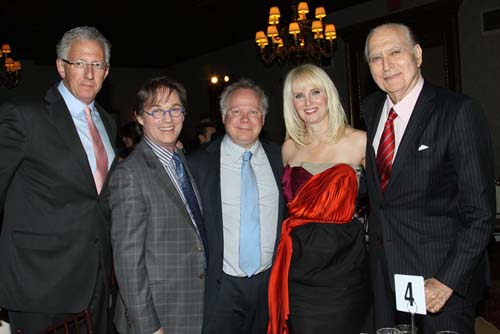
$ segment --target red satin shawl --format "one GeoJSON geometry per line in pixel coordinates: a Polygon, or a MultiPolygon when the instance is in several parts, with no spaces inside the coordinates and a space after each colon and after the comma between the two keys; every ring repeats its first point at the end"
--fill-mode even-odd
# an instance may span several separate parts
{"type": "Polygon", "coordinates": [[[294,198],[288,203],[289,217],[283,222],[280,240],[270,277],[268,299],[270,316],[267,334],[288,334],[287,321],[289,312],[288,275],[292,253],[292,244],[291,233],[295,228],[311,222],[341,224],[350,222],[353,216],[355,201],[358,190],[357,176],[352,167],[346,164],[338,164],[321,173],[314,175],[299,188],[294,198]]]}

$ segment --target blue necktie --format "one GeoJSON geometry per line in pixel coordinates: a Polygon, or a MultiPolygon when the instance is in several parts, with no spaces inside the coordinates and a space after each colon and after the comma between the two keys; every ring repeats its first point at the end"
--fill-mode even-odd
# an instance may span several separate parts
{"type": "Polygon", "coordinates": [[[259,210],[259,202],[257,184],[256,178],[250,162],[252,155],[251,151],[245,151],[243,155],[243,161],[241,171],[241,184],[240,207],[240,267],[245,273],[249,277],[256,273],[260,266],[260,233],[259,210]]]}
{"type": "Polygon", "coordinates": [[[173,157],[176,167],[176,173],[183,193],[195,222],[200,236],[201,237],[205,253],[205,257],[208,263],[208,245],[205,228],[204,222],[198,202],[197,198],[188,175],[186,171],[185,167],[179,155],[174,151],[173,157]]]}

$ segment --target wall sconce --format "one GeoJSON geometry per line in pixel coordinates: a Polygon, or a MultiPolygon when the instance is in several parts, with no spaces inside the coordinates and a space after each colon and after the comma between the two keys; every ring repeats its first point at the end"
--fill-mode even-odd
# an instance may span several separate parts
{"type": "Polygon", "coordinates": [[[232,81],[231,77],[227,74],[212,74],[209,76],[208,87],[209,103],[208,112],[212,117],[214,119],[221,119],[219,107],[219,99],[222,92],[226,87],[232,81]]]}
{"type": "Polygon", "coordinates": [[[13,59],[9,54],[12,52],[9,44],[2,44],[0,51],[0,86],[4,86],[9,89],[14,88],[18,86],[21,80],[21,68],[22,70],[21,62],[13,59]]]}
{"type": "MultiPolygon", "coordinates": [[[[210,79],[210,83],[213,85],[214,85],[218,84],[220,80],[218,75],[212,75],[210,79]]],[[[224,75],[222,78],[223,82],[226,84],[230,81],[230,77],[228,75],[224,75]]]]}

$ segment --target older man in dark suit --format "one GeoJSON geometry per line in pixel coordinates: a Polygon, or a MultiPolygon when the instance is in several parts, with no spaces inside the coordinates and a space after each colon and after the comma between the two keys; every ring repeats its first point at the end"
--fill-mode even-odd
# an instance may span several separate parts
{"type": "Polygon", "coordinates": [[[395,309],[394,290],[394,274],[422,275],[425,280],[425,297],[428,314],[419,320],[419,333],[432,334],[445,329],[454,330],[462,334],[474,332],[474,320],[477,304],[482,297],[488,278],[486,248],[491,237],[495,219],[494,173],[492,144],[486,120],[479,105],[472,99],[461,94],[437,87],[424,80],[421,75],[422,51],[408,27],[400,24],[384,24],[373,29],[367,37],[365,52],[373,78],[382,91],[367,97],[363,104],[368,140],[366,159],[368,186],[370,201],[369,230],[372,277],[374,284],[376,326],[381,327],[393,326],[400,318],[395,309]]]}
{"type": "Polygon", "coordinates": [[[268,320],[268,302],[267,297],[269,275],[282,221],[287,211],[281,193],[280,175],[283,168],[280,145],[258,140],[268,109],[268,98],[259,86],[247,79],[243,79],[225,88],[222,94],[220,104],[226,135],[208,144],[188,157],[188,163],[201,193],[207,230],[210,258],[207,271],[204,332],[208,334],[261,334],[266,332],[268,320]],[[245,191],[252,187],[244,181],[245,155],[251,156],[249,164],[255,175],[256,200],[245,199],[245,191]],[[255,224],[255,234],[250,230],[245,230],[246,218],[251,218],[255,224]],[[248,256],[255,262],[251,268],[247,265],[248,256]],[[246,204],[253,204],[252,210],[247,211],[246,204]],[[255,238],[241,239],[249,236],[253,234],[255,238]]]}
{"type": "Polygon", "coordinates": [[[175,147],[185,119],[186,92],[181,84],[164,75],[147,81],[139,90],[134,110],[138,121],[143,127],[143,138],[128,157],[119,164],[111,176],[109,184],[112,219],[111,233],[116,274],[119,288],[119,300],[115,322],[119,333],[200,334],[202,326],[204,280],[206,237],[195,185],[191,183],[189,172],[184,166],[184,156],[175,147]]]}
{"type": "Polygon", "coordinates": [[[26,334],[34,333],[59,321],[68,315],[91,308],[95,333],[107,333],[107,308],[111,263],[111,251],[109,235],[109,211],[106,199],[106,182],[108,171],[115,160],[115,145],[116,127],[112,118],[94,100],[109,72],[110,44],[94,27],[79,27],[66,32],[57,46],[57,69],[62,81],[48,91],[44,99],[15,99],[0,106],[0,204],[4,209],[4,220],[0,238],[0,306],[8,309],[13,332],[22,331],[26,334]]]}

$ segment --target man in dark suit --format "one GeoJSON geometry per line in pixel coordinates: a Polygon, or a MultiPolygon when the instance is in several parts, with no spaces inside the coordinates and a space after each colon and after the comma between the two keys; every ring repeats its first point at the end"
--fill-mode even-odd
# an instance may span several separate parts
{"type": "Polygon", "coordinates": [[[476,307],[481,298],[488,280],[486,247],[491,237],[495,219],[494,176],[492,144],[486,120],[479,105],[469,97],[432,85],[421,77],[422,49],[407,26],[399,24],[384,24],[372,30],[367,38],[365,52],[373,79],[382,91],[369,96],[363,103],[363,111],[366,122],[368,142],[366,157],[366,164],[370,204],[369,229],[370,259],[375,298],[376,328],[396,325],[404,314],[396,312],[394,290],[394,274],[423,275],[427,314],[419,319],[419,333],[432,334],[440,330],[448,329],[462,333],[473,333],[476,307]]]}
{"type": "Polygon", "coordinates": [[[188,157],[188,163],[200,191],[206,224],[210,257],[208,265],[205,295],[204,333],[211,334],[261,334],[266,332],[268,321],[268,304],[267,295],[270,270],[281,224],[286,211],[281,191],[280,177],[283,166],[281,158],[281,149],[279,145],[260,141],[259,136],[263,126],[268,107],[268,99],[262,89],[247,79],[243,79],[225,88],[221,96],[220,105],[226,135],[208,144],[188,157]],[[257,236],[261,246],[255,248],[255,252],[260,258],[251,274],[240,266],[240,250],[243,244],[240,240],[240,197],[242,186],[240,175],[242,168],[242,155],[251,151],[251,165],[255,173],[258,191],[257,216],[260,232],[257,236]]]}
{"type": "MultiPolygon", "coordinates": [[[[184,166],[184,159],[176,144],[185,119],[186,92],[181,84],[165,76],[148,80],[139,90],[134,110],[138,121],[143,127],[144,137],[135,147],[131,154],[116,167],[109,182],[112,223],[111,233],[116,276],[119,288],[119,297],[115,321],[119,333],[200,334],[202,329],[205,257],[204,244],[206,238],[196,188],[192,183],[181,176],[180,167],[184,166]],[[191,183],[193,193],[187,192],[184,186],[191,183]]],[[[189,170],[183,174],[189,179],[189,170]]]]}
{"type": "Polygon", "coordinates": [[[4,221],[0,239],[0,305],[8,309],[13,332],[23,329],[25,334],[34,333],[59,321],[68,315],[90,308],[96,333],[105,333],[107,329],[107,308],[111,263],[111,251],[109,235],[109,211],[107,201],[106,177],[115,160],[115,146],[116,127],[110,115],[94,100],[109,72],[110,44],[94,27],[78,27],[66,32],[57,46],[57,70],[62,80],[48,91],[44,99],[15,99],[0,106],[0,204],[4,210],[4,221]]]}

